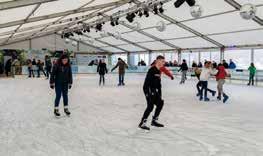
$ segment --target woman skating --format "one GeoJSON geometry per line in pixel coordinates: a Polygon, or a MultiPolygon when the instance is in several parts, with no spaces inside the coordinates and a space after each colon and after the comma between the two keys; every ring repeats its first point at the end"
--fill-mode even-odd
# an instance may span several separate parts
{"type": "Polygon", "coordinates": [[[99,85],[101,85],[102,81],[104,86],[105,84],[105,74],[108,73],[107,66],[104,60],[100,60],[99,64],[97,68],[97,72],[98,72],[100,76],[99,85]]]}
{"type": "Polygon", "coordinates": [[[223,86],[225,82],[225,77],[226,79],[227,73],[225,67],[224,68],[223,64],[219,64],[217,69],[218,71],[216,75],[217,85],[218,92],[218,96],[217,99],[220,100],[221,100],[221,96],[223,95],[223,103],[225,103],[229,98],[230,97],[226,95],[223,90],[223,86]]]}
{"type": "Polygon", "coordinates": [[[68,89],[72,89],[71,88],[73,81],[72,74],[72,70],[67,55],[62,55],[60,59],[57,60],[56,64],[53,66],[50,78],[50,86],[53,90],[55,87],[56,96],[55,101],[55,105],[54,112],[55,116],[59,117],[60,116],[59,109],[59,105],[61,97],[62,95],[63,97],[64,107],[64,111],[66,115],[70,115],[70,113],[68,107],[68,89]]]}

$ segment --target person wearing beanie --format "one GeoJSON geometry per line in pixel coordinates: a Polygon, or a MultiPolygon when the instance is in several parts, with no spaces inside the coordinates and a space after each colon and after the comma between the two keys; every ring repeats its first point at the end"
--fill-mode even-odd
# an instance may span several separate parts
{"type": "Polygon", "coordinates": [[[124,81],[125,69],[129,68],[128,67],[128,65],[120,58],[118,58],[118,61],[116,65],[114,65],[116,66],[112,68],[111,72],[113,72],[118,66],[119,68],[119,82],[118,86],[124,86],[125,85],[124,81]]]}
{"type": "Polygon", "coordinates": [[[54,113],[56,117],[59,117],[60,116],[59,109],[59,105],[61,97],[63,95],[64,109],[65,114],[69,116],[70,114],[68,107],[68,89],[71,89],[73,81],[72,74],[72,70],[70,65],[68,56],[66,55],[62,55],[53,66],[50,78],[50,85],[51,89],[55,89],[56,96],[55,100],[55,104],[54,113]]]}

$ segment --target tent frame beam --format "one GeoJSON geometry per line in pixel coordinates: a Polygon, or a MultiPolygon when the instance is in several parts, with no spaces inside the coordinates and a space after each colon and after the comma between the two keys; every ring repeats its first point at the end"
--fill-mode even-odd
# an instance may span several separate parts
{"type": "Polygon", "coordinates": [[[11,9],[15,8],[28,6],[38,4],[52,2],[57,1],[59,0],[17,0],[13,1],[5,2],[0,3],[0,11],[4,10],[11,9]]]}
{"type": "Polygon", "coordinates": [[[131,0],[123,0],[121,1],[113,2],[99,5],[77,9],[61,12],[47,15],[36,17],[31,18],[26,21],[22,20],[19,20],[6,23],[2,24],[0,24],[0,28],[10,27],[13,26],[23,24],[45,20],[59,17],[73,14],[85,12],[94,10],[101,9],[113,6],[117,6],[121,4],[125,4],[129,2],[131,0]]]}

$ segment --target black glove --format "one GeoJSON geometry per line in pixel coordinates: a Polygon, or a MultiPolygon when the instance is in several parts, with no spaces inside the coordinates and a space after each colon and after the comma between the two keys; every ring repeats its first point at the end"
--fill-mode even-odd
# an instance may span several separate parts
{"type": "Polygon", "coordinates": [[[50,84],[50,88],[53,89],[54,89],[54,85],[52,84],[50,84]]]}
{"type": "Polygon", "coordinates": [[[72,88],[72,84],[69,84],[68,87],[68,89],[71,89],[72,88]]]}
{"type": "Polygon", "coordinates": [[[174,77],[172,75],[171,80],[174,80],[174,77]]]}

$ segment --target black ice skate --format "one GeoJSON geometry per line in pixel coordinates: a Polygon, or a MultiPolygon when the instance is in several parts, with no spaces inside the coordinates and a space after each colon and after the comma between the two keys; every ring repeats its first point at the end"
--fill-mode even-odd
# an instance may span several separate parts
{"type": "Polygon", "coordinates": [[[158,118],[153,118],[151,125],[157,127],[164,127],[164,125],[157,122],[158,120],[158,118]]]}
{"type": "Polygon", "coordinates": [[[226,102],[229,98],[230,97],[225,94],[223,94],[223,103],[227,103],[226,102]]]}
{"type": "Polygon", "coordinates": [[[146,124],[147,120],[145,119],[141,121],[138,127],[144,130],[150,130],[150,128],[146,126],[146,124]]]}
{"type": "Polygon", "coordinates": [[[71,114],[68,108],[65,108],[64,111],[67,116],[71,116],[69,115],[71,114]]]}
{"type": "Polygon", "coordinates": [[[60,117],[60,114],[58,109],[56,109],[54,110],[54,114],[56,117],[60,117]]]}

